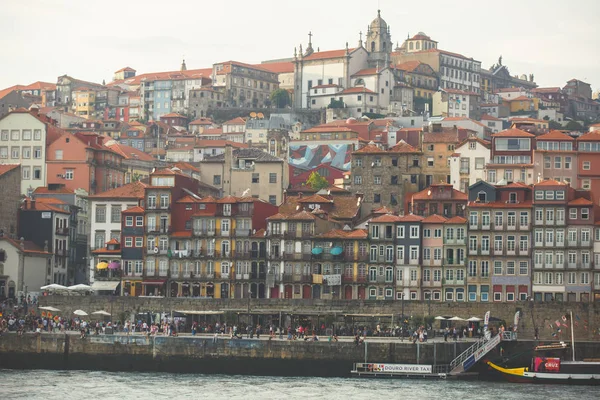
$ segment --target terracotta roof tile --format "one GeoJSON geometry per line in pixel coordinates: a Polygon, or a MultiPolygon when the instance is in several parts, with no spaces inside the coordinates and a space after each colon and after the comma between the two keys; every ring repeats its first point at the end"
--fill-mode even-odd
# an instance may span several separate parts
{"type": "MultiPolygon", "coordinates": [[[[340,58],[345,56],[346,54],[346,49],[342,49],[340,50],[335,50],[315,52],[310,55],[306,57],[303,57],[303,60],[317,60],[321,59],[340,58]]],[[[348,52],[351,53],[357,49],[348,49],[348,52]]]]}
{"type": "Polygon", "coordinates": [[[401,216],[398,222],[421,222],[424,218],[421,216],[416,215],[412,214],[407,214],[409,215],[401,216]]]}
{"type": "Polygon", "coordinates": [[[0,237],[0,241],[4,241],[9,243],[15,247],[18,251],[22,251],[25,253],[32,254],[47,255],[51,255],[52,253],[46,251],[42,248],[38,246],[33,242],[29,241],[21,241],[17,240],[4,236],[0,237]],[[20,246],[22,242],[23,246],[20,246]]]}
{"type": "Polygon", "coordinates": [[[132,214],[143,213],[145,212],[144,208],[143,208],[139,206],[135,206],[122,211],[122,214],[132,214]]]}
{"type": "Polygon", "coordinates": [[[368,69],[364,69],[360,70],[352,75],[353,76],[367,76],[374,75],[378,74],[378,68],[366,68],[368,69]]]}
{"type": "Polygon", "coordinates": [[[237,118],[232,119],[223,123],[222,125],[244,125],[246,124],[246,120],[245,119],[241,117],[237,117],[237,118]]]}
{"type": "Polygon", "coordinates": [[[358,150],[353,152],[352,154],[376,154],[385,153],[386,151],[377,146],[373,144],[369,144],[365,146],[358,150]]]}
{"type": "Polygon", "coordinates": [[[492,135],[492,137],[534,137],[536,136],[532,134],[517,128],[511,128],[492,135]]]}
{"type": "Polygon", "coordinates": [[[569,202],[568,203],[569,206],[592,206],[594,203],[591,201],[582,197],[581,197],[579,198],[578,198],[569,202]]]}
{"type": "Polygon", "coordinates": [[[401,139],[398,143],[388,150],[389,152],[398,153],[420,153],[420,151],[403,140],[401,139]]]}
{"type": "Polygon", "coordinates": [[[435,214],[433,215],[428,216],[422,220],[422,223],[437,223],[439,224],[447,222],[448,219],[442,216],[435,214]]]}
{"type": "Polygon", "coordinates": [[[380,216],[374,218],[370,220],[370,223],[389,223],[398,222],[400,219],[400,217],[392,214],[388,214],[380,216]]]}
{"type": "Polygon", "coordinates": [[[137,181],[132,183],[113,189],[94,195],[89,196],[90,199],[106,199],[110,198],[133,199],[144,199],[145,189],[149,185],[140,181],[137,181]]]}
{"type": "Polygon", "coordinates": [[[20,165],[20,164],[0,164],[0,176],[21,166],[20,165]]]}
{"type": "Polygon", "coordinates": [[[467,223],[467,219],[460,216],[455,216],[445,221],[446,224],[465,224],[467,223]]]}
{"type": "Polygon", "coordinates": [[[400,64],[395,65],[395,68],[401,70],[411,72],[415,70],[418,66],[422,64],[421,62],[417,60],[412,60],[414,61],[407,61],[400,64]]]}
{"type": "Polygon", "coordinates": [[[187,119],[189,118],[185,116],[174,112],[173,112],[171,113],[170,113],[160,116],[160,118],[182,118],[187,119]]]}
{"type": "MultiPolygon", "coordinates": [[[[33,192],[33,194],[55,194],[53,193],[60,194],[74,194],[74,190],[64,187],[62,187],[55,189],[50,190],[48,187],[37,187],[33,192]]],[[[1,166],[0,165],[0,170],[1,170],[1,166]]]]}
{"type": "Polygon", "coordinates": [[[255,64],[255,66],[265,69],[271,72],[279,74],[284,73],[294,73],[294,63],[290,61],[285,61],[283,62],[266,62],[259,64],[255,64]]]}
{"type": "Polygon", "coordinates": [[[350,94],[361,93],[376,94],[376,93],[369,89],[365,87],[354,87],[343,90],[342,92],[339,92],[339,94],[350,94]]]}
{"type": "Polygon", "coordinates": [[[577,142],[584,141],[600,141],[600,131],[592,131],[594,132],[589,132],[577,138],[577,142]]]}
{"type": "Polygon", "coordinates": [[[192,236],[192,232],[190,231],[176,231],[178,232],[173,232],[170,237],[179,238],[177,237],[181,238],[183,237],[188,238],[192,236]]]}
{"type": "Polygon", "coordinates": [[[552,179],[548,179],[535,184],[534,183],[534,187],[547,186],[566,186],[566,184],[552,179]]]}
{"type": "Polygon", "coordinates": [[[189,125],[212,125],[214,122],[209,118],[199,118],[189,123],[189,125]]]}

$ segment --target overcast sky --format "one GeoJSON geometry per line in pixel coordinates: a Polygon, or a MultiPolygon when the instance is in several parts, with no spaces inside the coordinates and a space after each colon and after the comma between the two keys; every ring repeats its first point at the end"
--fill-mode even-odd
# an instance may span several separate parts
{"type": "Polygon", "coordinates": [[[308,31],[313,31],[313,47],[326,50],[343,48],[347,40],[351,48],[357,44],[359,30],[364,33],[380,7],[382,16],[391,28],[392,38],[395,42],[422,31],[438,41],[440,48],[480,60],[486,69],[501,56],[512,74],[533,74],[539,86],[563,86],[568,79],[577,78],[591,83],[593,90],[600,89],[600,36],[598,30],[600,0],[505,0],[498,2],[475,0],[439,0],[417,1],[377,0],[306,0],[290,2],[283,0],[230,0],[226,1],[160,0],[0,0],[0,45],[3,55],[0,61],[0,88],[18,84],[28,84],[38,80],[53,82],[62,74],[96,82],[111,81],[114,71],[129,65],[140,73],[179,69],[183,55],[189,69],[211,67],[213,63],[229,60],[254,63],[269,59],[292,57],[295,46],[301,43],[306,47],[308,31]]]}

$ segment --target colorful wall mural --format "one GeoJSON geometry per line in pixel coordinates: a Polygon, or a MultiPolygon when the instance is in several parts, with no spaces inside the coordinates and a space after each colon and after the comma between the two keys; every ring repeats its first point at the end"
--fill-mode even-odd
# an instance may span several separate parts
{"type": "Polygon", "coordinates": [[[345,171],[349,171],[351,167],[351,155],[353,148],[352,144],[338,144],[320,145],[316,144],[312,145],[298,145],[290,144],[289,149],[289,165],[307,170],[312,169],[322,164],[328,164],[335,168],[345,171]]]}

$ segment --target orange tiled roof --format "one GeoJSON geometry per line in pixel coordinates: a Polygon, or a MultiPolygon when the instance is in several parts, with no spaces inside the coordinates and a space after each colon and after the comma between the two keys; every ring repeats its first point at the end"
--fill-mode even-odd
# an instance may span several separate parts
{"type": "Polygon", "coordinates": [[[329,199],[322,196],[318,194],[315,194],[307,197],[303,197],[297,201],[300,203],[331,203],[334,201],[331,199],[329,199]]]}
{"type": "Polygon", "coordinates": [[[254,65],[254,66],[262,68],[274,73],[280,74],[281,73],[289,73],[294,72],[294,62],[285,61],[283,62],[267,62],[259,64],[254,65]]]}
{"type": "Polygon", "coordinates": [[[420,151],[403,140],[401,140],[395,145],[389,149],[389,152],[398,153],[419,153],[420,151]]]}
{"type": "Polygon", "coordinates": [[[455,216],[445,221],[446,224],[465,224],[467,223],[467,219],[460,216],[455,216]]]}
{"type": "Polygon", "coordinates": [[[246,120],[244,118],[240,117],[236,117],[236,118],[230,120],[223,123],[222,125],[244,125],[246,124],[246,120]]]}
{"type": "Polygon", "coordinates": [[[188,237],[188,238],[192,236],[192,232],[190,231],[176,231],[178,232],[173,232],[171,235],[171,237],[176,237],[174,238],[181,237],[188,237]]]}
{"type": "Polygon", "coordinates": [[[436,214],[428,216],[422,220],[422,223],[440,223],[438,224],[444,223],[448,221],[448,219],[442,216],[436,214]]]}
{"type": "Polygon", "coordinates": [[[392,214],[386,214],[374,218],[370,220],[370,223],[389,223],[398,222],[400,219],[400,217],[392,214]]]}
{"type": "Polygon", "coordinates": [[[374,154],[385,153],[385,150],[381,149],[381,148],[373,144],[369,144],[365,146],[358,150],[353,152],[352,154],[374,154]]]}
{"type": "Polygon", "coordinates": [[[592,206],[594,203],[591,201],[582,197],[581,197],[579,198],[578,198],[569,202],[568,203],[569,206],[592,206]]]}
{"type": "Polygon", "coordinates": [[[566,184],[552,179],[548,179],[538,183],[534,184],[534,187],[545,186],[566,186],[566,184]]]}
{"type": "Polygon", "coordinates": [[[222,204],[233,204],[237,203],[237,198],[233,196],[229,195],[228,195],[216,201],[217,203],[222,204]]]}
{"type": "Polygon", "coordinates": [[[20,165],[20,164],[0,164],[0,176],[21,166],[20,165]]]}
{"type": "Polygon", "coordinates": [[[504,101],[512,102],[513,101],[532,101],[534,100],[526,96],[519,96],[519,97],[511,99],[504,99],[504,101]]]}
{"type": "Polygon", "coordinates": [[[122,214],[144,213],[145,212],[144,208],[143,208],[139,206],[135,206],[122,211],[122,214]]]}
{"type": "Polygon", "coordinates": [[[398,69],[411,72],[415,70],[418,66],[422,64],[420,61],[414,60],[412,61],[407,61],[396,65],[395,68],[398,69]]]}
{"type": "Polygon", "coordinates": [[[365,87],[354,87],[343,90],[342,92],[339,93],[344,94],[364,93],[374,94],[376,93],[369,89],[368,89],[365,87]]]}
{"type": "Polygon", "coordinates": [[[155,161],[154,157],[153,157],[147,153],[133,147],[122,144],[115,141],[114,143],[109,142],[105,146],[124,157],[125,159],[132,160],[151,161],[155,161]]]}
{"type": "Polygon", "coordinates": [[[137,181],[132,183],[113,189],[94,195],[89,196],[90,199],[105,199],[110,198],[133,199],[144,199],[145,188],[149,185],[140,181],[137,181]]]}
{"type": "MultiPolygon", "coordinates": [[[[490,115],[486,114],[482,114],[480,119],[483,121],[483,120],[496,121],[501,121],[500,119],[490,115]]],[[[494,106],[496,106],[495,104],[494,106]]]]}
{"type": "Polygon", "coordinates": [[[313,214],[307,211],[304,210],[297,213],[287,216],[286,220],[308,220],[312,221],[316,218],[313,214]]]}
{"type": "Polygon", "coordinates": [[[45,251],[34,243],[30,241],[21,241],[15,240],[5,236],[0,237],[0,241],[5,241],[9,243],[19,250],[25,253],[31,254],[50,255],[53,253],[45,251]],[[23,246],[20,246],[22,242],[23,246]]]}
{"type": "MultiPolygon", "coordinates": [[[[340,58],[346,55],[346,49],[341,49],[339,50],[335,50],[315,52],[308,56],[303,58],[303,60],[317,60],[321,59],[340,58]]],[[[351,53],[356,49],[352,48],[354,49],[348,49],[349,54],[350,53],[351,53]]]]}
{"type": "MultiPolygon", "coordinates": [[[[61,187],[56,189],[51,190],[47,187],[39,187],[35,189],[33,193],[36,194],[55,194],[53,193],[60,194],[73,194],[74,190],[65,187],[61,187]]],[[[1,165],[0,168],[1,170],[1,165]]]]}
{"type": "Polygon", "coordinates": [[[421,216],[416,215],[412,214],[407,214],[409,215],[402,216],[400,217],[399,222],[421,222],[424,218],[421,216]]]}
{"type": "Polygon", "coordinates": [[[534,137],[536,136],[532,134],[517,128],[511,128],[492,135],[492,137],[534,137]]]}
{"type": "Polygon", "coordinates": [[[582,141],[600,141],[600,131],[592,131],[594,132],[589,132],[577,138],[577,142],[582,141]]]}
{"type": "Polygon", "coordinates": [[[199,118],[189,123],[189,125],[212,125],[214,122],[209,118],[199,118]]]}
{"type": "Polygon", "coordinates": [[[378,68],[366,68],[368,69],[364,69],[360,70],[351,76],[365,76],[376,75],[378,72],[378,68]]]}

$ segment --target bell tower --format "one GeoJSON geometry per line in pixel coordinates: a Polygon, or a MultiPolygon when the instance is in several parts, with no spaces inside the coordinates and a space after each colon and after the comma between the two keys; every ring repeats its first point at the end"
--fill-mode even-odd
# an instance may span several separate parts
{"type": "Polygon", "coordinates": [[[386,22],[381,17],[379,9],[377,12],[377,16],[370,24],[367,31],[365,42],[365,47],[369,54],[369,65],[372,67],[376,67],[378,63],[382,66],[385,65],[386,61],[390,59],[389,56],[393,48],[393,44],[391,38],[390,29],[386,22]]]}

